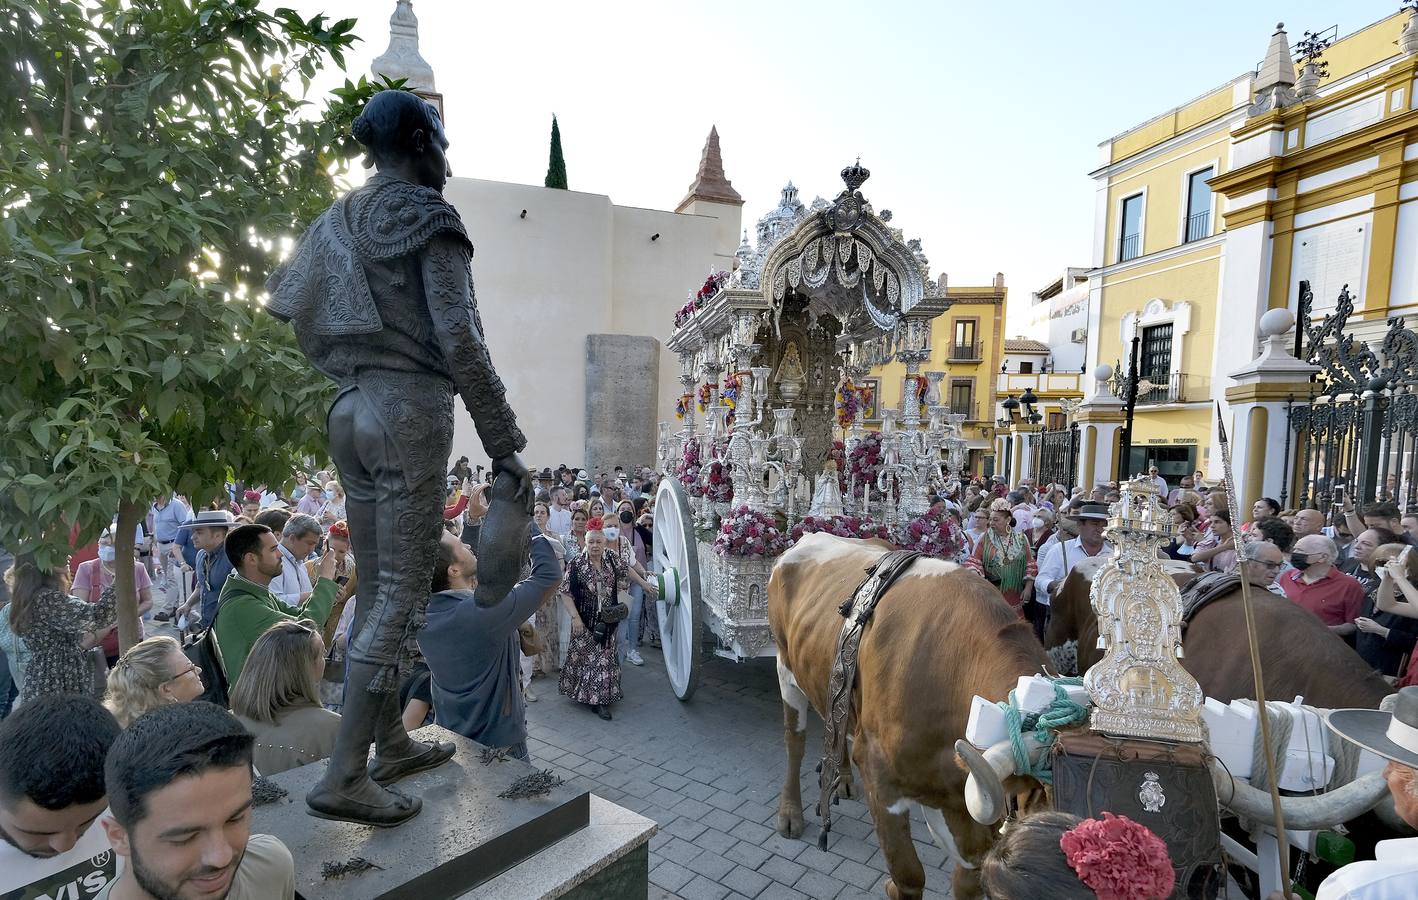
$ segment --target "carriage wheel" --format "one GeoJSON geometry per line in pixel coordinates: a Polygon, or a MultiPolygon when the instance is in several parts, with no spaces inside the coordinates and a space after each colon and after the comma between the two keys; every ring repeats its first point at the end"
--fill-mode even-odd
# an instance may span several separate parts
{"type": "Polygon", "coordinates": [[[703,633],[703,616],[700,604],[700,574],[696,539],[686,491],[677,479],[672,476],[661,479],[656,498],[654,516],[654,556],[658,563],[660,596],[657,603],[664,660],[672,689],[680,701],[687,701],[697,688],[700,676],[703,633]]]}

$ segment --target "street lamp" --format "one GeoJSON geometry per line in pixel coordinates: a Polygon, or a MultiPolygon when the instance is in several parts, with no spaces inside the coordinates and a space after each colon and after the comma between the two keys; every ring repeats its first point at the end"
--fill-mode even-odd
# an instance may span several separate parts
{"type": "Polygon", "coordinates": [[[1020,403],[1013,395],[1008,395],[1002,406],[1005,412],[1005,417],[1000,420],[1002,428],[1006,429],[1003,442],[1004,462],[1002,468],[1006,483],[1010,481],[1012,476],[1013,446],[1015,438],[1008,430],[1016,421],[1020,403]]]}
{"type": "Polygon", "coordinates": [[[1027,386],[1024,392],[1020,398],[1020,402],[1023,407],[1025,420],[1032,425],[1037,425],[1042,419],[1042,415],[1036,411],[1036,405],[1038,401],[1037,396],[1033,393],[1032,388],[1027,386]]]}

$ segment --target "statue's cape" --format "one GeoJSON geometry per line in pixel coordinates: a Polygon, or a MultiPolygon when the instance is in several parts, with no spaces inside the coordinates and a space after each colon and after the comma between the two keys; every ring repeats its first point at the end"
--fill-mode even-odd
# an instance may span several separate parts
{"type": "Polygon", "coordinates": [[[336,202],[309,227],[289,261],[276,270],[267,282],[269,313],[295,325],[297,332],[314,335],[352,335],[378,332],[383,326],[376,303],[368,284],[362,263],[387,260],[416,253],[438,234],[449,233],[473,250],[457,210],[435,190],[386,176],[378,176],[336,202]]]}

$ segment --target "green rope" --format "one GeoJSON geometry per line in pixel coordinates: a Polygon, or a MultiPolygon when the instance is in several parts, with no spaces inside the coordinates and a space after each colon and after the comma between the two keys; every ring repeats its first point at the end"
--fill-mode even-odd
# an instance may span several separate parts
{"type": "Polygon", "coordinates": [[[1056,741],[1056,731],[1083,720],[1088,714],[1087,707],[1070,700],[1065,687],[1083,685],[1080,677],[1063,677],[1052,680],[1056,698],[1042,712],[1025,715],[1019,709],[1015,690],[1010,691],[1007,702],[997,703],[1004,713],[1014,759],[1015,773],[1033,777],[1045,784],[1052,784],[1052,773],[1047,754],[1041,754],[1039,764],[1032,764],[1022,736],[1031,731],[1038,742],[1047,749],[1056,741]]]}

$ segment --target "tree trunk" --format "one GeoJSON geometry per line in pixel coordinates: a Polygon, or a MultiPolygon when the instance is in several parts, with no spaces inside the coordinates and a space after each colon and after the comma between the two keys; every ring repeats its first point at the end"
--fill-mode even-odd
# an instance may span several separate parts
{"type": "Polygon", "coordinates": [[[117,621],[120,652],[125,652],[140,640],[141,633],[134,573],[134,537],[146,511],[144,506],[132,500],[125,500],[120,503],[116,528],[113,538],[115,553],[115,584],[117,621]]]}

